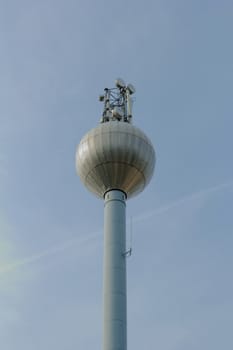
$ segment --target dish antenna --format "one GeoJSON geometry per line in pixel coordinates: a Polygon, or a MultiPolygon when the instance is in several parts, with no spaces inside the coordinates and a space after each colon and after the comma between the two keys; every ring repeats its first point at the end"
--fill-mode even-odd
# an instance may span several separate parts
{"type": "Polygon", "coordinates": [[[126,85],[123,79],[117,78],[119,79],[116,79],[115,83],[116,87],[121,88],[119,89],[124,88],[126,87],[126,85]]]}
{"type": "Polygon", "coordinates": [[[136,91],[135,87],[131,84],[128,84],[127,87],[128,92],[129,90],[130,95],[134,94],[136,91]]]}

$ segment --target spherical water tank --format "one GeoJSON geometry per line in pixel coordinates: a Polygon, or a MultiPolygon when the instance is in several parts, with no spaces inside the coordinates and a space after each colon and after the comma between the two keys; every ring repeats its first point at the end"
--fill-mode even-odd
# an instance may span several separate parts
{"type": "Polygon", "coordinates": [[[150,180],[153,173],[155,162],[155,153],[152,144],[146,135],[139,129],[130,123],[115,120],[99,124],[97,127],[89,131],[82,139],[77,149],[76,156],[76,165],[77,171],[84,185],[93,193],[102,198],[106,192],[112,189],[119,189],[126,193],[128,199],[143,190],[150,180]]]}

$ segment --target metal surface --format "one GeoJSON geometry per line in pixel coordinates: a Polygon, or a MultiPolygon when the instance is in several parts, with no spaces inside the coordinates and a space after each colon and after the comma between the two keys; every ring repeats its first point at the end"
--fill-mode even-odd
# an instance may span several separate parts
{"type": "Polygon", "coordinates": [[[155,153],[152,145],[149,139],[140,129],[129,123],[115,120],[100,124],[85,135],[79,145],[76,154],[76,165],[77,171],[82,181],[87,188],[98,196],[102,198],[107,191],[113,189],[118,189],[124,191],[127,195],[127,199],[137,194],[143,190],[150,180],[153,173],[155,162],[155,153]]]}
{"type": "Polygon", "coordinates": [[[123,192],[115,190],[113,190],[106,193],[105,197],[104,218],[104,307],[103,350],[127,350],[127,309],[126,286],[126,258],[125,254],[126,246],[126,231],[125,208],[125,196],[123,192]]]}

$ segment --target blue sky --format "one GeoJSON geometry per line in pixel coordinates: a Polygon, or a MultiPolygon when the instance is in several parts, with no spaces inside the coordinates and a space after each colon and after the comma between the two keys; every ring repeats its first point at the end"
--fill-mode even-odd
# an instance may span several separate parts
{"type": "Polygon", "coordinates": [[[0,261],[0,339],[4,350],[88,349],[101,348],[102,336],[102,299],[103,203],[86,191],[76,174],[74,160],[76,147],[83,135],[98,123],[103,109],[97,98],[105,87],[112,87],[117,76],[135,85],[134,123],[145,131],[154,144],[157,155],[155,174],[147,189],[139,196],[127,202],[127,217],[133,219],[133,255],[128,261],[128,349],[195,350],[232,349],[233,297],[232,267],[233,223],[232,106],[233,60],[232,34],[233,30],[233,3],[227,0],[177,1],[90,1],[54,0],[28,1],[2,0],[0,4],[0,261]]]}

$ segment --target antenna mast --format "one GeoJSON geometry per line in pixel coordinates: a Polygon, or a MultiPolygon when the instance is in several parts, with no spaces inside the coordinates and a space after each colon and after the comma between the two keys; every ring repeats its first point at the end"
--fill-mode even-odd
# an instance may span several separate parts
{"type": "Polygon", "coordinates": [[[115,120],[122,121],[130,123],[132,116],[132,99],[131,94],[135,93],[135,89],[131,83],[126,86],[125,82],[121,79],[117,79],[115,82],[116,88],[104,88],[104,94],[99,96],[99,101],[104,102],[104,108],[101,120],[101,123],[107,122],[111,120],[115,120]]]}

